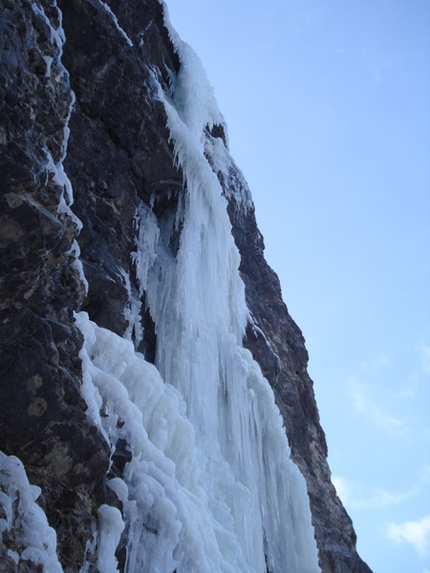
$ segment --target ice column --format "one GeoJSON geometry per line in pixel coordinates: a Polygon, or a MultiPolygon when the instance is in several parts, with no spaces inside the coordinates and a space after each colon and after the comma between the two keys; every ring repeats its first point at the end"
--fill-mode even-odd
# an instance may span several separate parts
{"type": "Polygon", "coordinates": [[[174,78],[168,95],[159,88],[159,97],[164,104],[177,161],[184,173],[180,246],[174,262],[160,256],[154,263],[146,278],[149,304],[157,329],[157,366],[165,381],[179,390],[186,403],[188,416],[196,432],[196,445],[202,460],[202,471],[216,499],[223,498],[229,507],[238,541],[247,562],[256,571],[265,572],[267,562],[271,571],[319,572],[308,498],[304,479],[291,459],[285,431],[269,385],[249,353],[241,347],[248,315],[243,286],[239,273],[239,254],[232,238],[231,227],[221,186],[206,157],[208,139],[205,134],[223,121],[204,71],[195,53],[170,31],[181,61],[180,73],[174,78]],[[226,479],[225,467],[229,468],[232,480],[226,479]]]}

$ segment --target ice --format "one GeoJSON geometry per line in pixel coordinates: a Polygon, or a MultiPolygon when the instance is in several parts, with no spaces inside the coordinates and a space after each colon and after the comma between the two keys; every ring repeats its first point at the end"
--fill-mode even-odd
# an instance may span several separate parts
{"type": "Polygon", "coordinates": [[[100,538],[98,548],[98,566],[100,571],[104,573],[118,573],[117,560],[115,556],[115,551],[120,539],[121,534],[124,528],[124,524],[122,520],[121,512],[115,507],[104,504],[99,507],[100,525],[100,538]]]}
{"type": "MultiPolygon", "coordinates": [[[[59,201],[57,212],[61,218],[69,218],[72,222],[75,228],[76,233],[79,233],[82,228],[82,223],[78,217],[74,214],[71,208],[73,204],[73,192],[72,185],[64,169],[63,163],[66,157],[68,141],[70,133],[69,122],[75,100],[75,94],[70,89],[70,97],[71,97],[63,130],[63,137],[60,150],[60,158],[55,162],[51,150],[45,145],[43,148],[46,158],[46,169],[52,181],[56,183],[62,190],[59,201]]],[[[64,32],[61,26],[61,13],[57,7],[57,12],[60,25],[57,29],[53,27],[43,8],[33,2],[32,7],[34,13],[43,20],[48,27],[50,35],[51,47],[53,54],[43,56],[47,65],[46,76],[50,76],[53,63],[55,62],[59,70],[58,74],[55,81],[59,81],[63,78],[68,85],[69,81],[69,74],[61,62],[62,51],[65,40],[64,32]]],[[[68,253],[72,259],[72,265],[76,270],[84,287],[86,292],[88,292],[88,283],[84,274],[82,264],[79,258],[80,254],[80,247],[75,239],[68,253]]]]}
{"type": "MultiPolygon", "coordinates": [[[[230,168],[226,149],[222,139],[209,136],[207,130],[223,121],[201,63],[192,50],[171,31],[171,37],[181,61],[181,68],[168,93],[158,90],[159,98],[163,102],[177,161],[184,175],[180,246],[174,261],[165,256],[156,257],[147,275],[149,309],[156,325],[157,339],[156,365],[165,381],[178,389],[186,404],[186,413],[195,431],[196,448],[204,462],[201,471],[211,490],[207,503],[219,523],[226,523],[232,519],[235,534],[246,562],[254,571],[265,571],[267,559],[271,571],[318,572],[319,568],[305,481],[291,457],[285,430],[270,387],[250,354],[241,347],[247,322],[252,322],[245,301],[244,287],[239,274],[239,255],[233,240],[223,191],[214,169],[227,175],[230,168]],[[215,503],[220,498],[225,504],[222,508],[215,503]]],[[[160,228],[159,242],[168,252],[168,223],[164,222],[166,229],[160,228]]]]}
{"type": "MultiPolygon", "coordinates": [[[[65,130],[65,137],[63,141],[63,148],[64,150],[63,157],[56,165],[49,150],[45,145],[44,149],[46,154],[47,162],[46,168],[51,175],[56,184],[62,187],[63,191],[61,195],[57,211],[60,216],[66,216],[72,221],[75,228],[75,232],[79,233],[82,228],[82,223],[78,217],[74,214],[70,207],[73,203],[73,193],[71,183],[64,170],[63,161],[66,155],[68,131],[68,127],[65,130]]],[[[72,258],[72,265],[76,270],[85,289],[85,292],[88,292],[89,285],[84,273],[82,263],[79,258],[80,254],[80,248],[75,238],[68,253],[72,258]]]]}
{"type": "MultiPolygon", "coordinates": [[[[43,149],[46,155],[48,171],[52,174],[54,180],[64,191],[60,203],[59,212],[66,212],[73,203],[73,195],[71,183],[66,174],[63,167],[63,162],[65,158],[67,149],[67,144],[70,132],[68,125],[75,99],[74,93],[70,89],[71,98],[65,123],[63,130],[63,140],[61,146],[61,155],[59,160],[55,162],[50,151],[46,145],[43,149]]],[[[63,51],[63,45],[65,41],[64,31],[61,26],[61,13],[55,5],[60,26],[58,28],[54,28],[51,23],[43,8],[35,3],[32,3],[32,9],[35,14],[43,20],[49,31],[50,37],[50,42],[48,45],[50,49],[50,53],[43,56],[47,66],[46,76],[50,76],[53,63],[55,62],[61,72],[57,78],[65,76],[67,84],[68,82],[69,74],[61,62],[61,58],[63,51]]],[[[82,224],[74,214],[70,212],[70,216],[75,220],[78,230],[82,229],[82,224]]]]}
{"type": "Polygon", "coordinates": [[[62,573],[63,570],[56,554],[56,533],[49,525],[45,514],[36,501],[41,493],[40,488],[29,483],[23,464],[17,457],[4,455],[0,450],[0,506],[5,517],[0,520],[0,530],[3,542],[8,548],[7,553],[18,566],[20,562],[30,561],[36,565],[43,565],[43,573],[62,573]]]}
{"type": "Polygon", "coordinates": [[[55,29],[52,25],[43,8],[44,7],[38,6],[34,1],[31,7],[34,13],[43,19],[47,25],[50,32],[50,43],[55,44],[62,54],[62,47],[65,41],[64,31],[61,26],[61,13],[57,10],[60,22],[60,25],[58,29],[55,29]]]}
{"type": "MultiPolygon", "coordinates": [[[[229,171],[228,157],[219,139],[209,155],[207,126],[222,120],[198,59],[183,45],[180,51],[186,70],[166,95],[159,85],[158,94],[164,105],[177,160],[185,177],[178,212],[158,220],[148,206],[140,204],[136,213],[136,251],[132,254],[140,289],[155,324],[157,343],[155,367],[134,351],[133,343],[93,324],[83,312],[75,317],[86,341],[81,353],[89,414],[101,428],[114,453],[120,448],[129,454],[122,468],[111,467],[114,475],[108,484],[122,502],[123,535],[99,536],[104,542],[105,569],[116,571],[115,551],[118,543],[126,547],[126,571],[195,572],[265,573],[267,565],[272,573],[284,572],[319,573],[318,561],[305,480],[291,458],[285,430],[269,384],[249,352],[241,347],[246,325],[253,322],[246,305],[244,287],[239,272],[240,257],[233,240],[225,196],[213,166],[229,171]],[[180,230],[179,252],[170,251],[171,234],[180,230]]],[[[112,516],[118,534],[119,515],[112,516]]]]}
{"type": "Polygon", "coordinates": [[[138,233],[135,240],[136,244],[136,250],[132,254],[132,259],[135,265],[140,287],[140,296],[143,295],[147,288],[148,273],[154,262],[157,256],[155,250],[158,243],[160,232],[156,218],[153,212],[141,201],[135,213],[134,223],[138,233]]]}
{"type": "Polygon", "coordinates": [[[51,67],[53,62],[53,58],[49,56],[43,56],[43,60],[44,59],[46,64],[46,68],[45,77],[50,78],[51,74],[51,67]]]}
{"type": "MultiPolygon", "coordinates": [[[[169,572],[176,568],[178,572],[194,572],[211,571],[215,572],[252,571],[246,564],[235,536],[229,508],[225,502],[215,496],[210,482],[200,469],[205,466],[204,456],[196,449],[194,428],[182,412],[183,406],[177,390],[165,384],[155,366],[146,362],[140,354],[135,352],[132,342],[119,337],[110,331],[98,327],[89,321],[86,313],[78,313],[76,321],[85,338],[85,344],[81,354],[86,382],[94,385],[93,395],[100,396],[103,416],[99,418],[99,423],[113,450],[120,439],[126,441],[130,448],[131,460],[125,465],[123,478],[113,478],[108,483],[123,504],[124,535],[127,543],[127,571],[134,572],[140,570],[169,572]],[[213,511],[224,518],[221,523],[214,518],[213,511]]],[[[112,536],[104,544],[103,555],[112,557],[105,567],[116,568],[113,557],[117,540],[112,536]]],[[[234,477],[224,461],[225,483],[231,482],[230,487],[234,490],[234,477]]]]}
{"type": "Polygon", "coordinates": [[[120,25],[116,16],[112,11],[108,4],[101,0],[99,0],[99,2],[112,19],[115,25],[115,26],[130,47],[133,47],[133,43],[129,37],[120,25]]]}
{"type": "Polygon", "coordinates": [[[18,566],[19,560],[19,554],[16,552],[10,549],[8,549],[7,554],[18,566]]]}
{"type": "Polygon", "coordinates": [[[127,328],[123,336],[129,340],[133,340],[136,348],[143,339],[143,328],[141,322],[141,301],[132,287],[129,275],[124,269],[119,267],[118,272],[122,278],[128,295],[128,298],[123,311],[124,316],[128,324],[127,328]]]}
{"type": "Polygon", "coordinates": [[[226,134],[227,128],[214,96],[214,91],[208,79],[200,59],[194,51],[187,43],[182,41],[170,23],[167,6],[163,3],[164,11],[164,22],[169,34],[170,38],[181,61],[181,66],[177,76],[172,76],[170,94],[177,112],[181,119],[195,135],[203,141],[203,132],[207,126],[210,130],[215,124],[222,125],[226,134]]]}

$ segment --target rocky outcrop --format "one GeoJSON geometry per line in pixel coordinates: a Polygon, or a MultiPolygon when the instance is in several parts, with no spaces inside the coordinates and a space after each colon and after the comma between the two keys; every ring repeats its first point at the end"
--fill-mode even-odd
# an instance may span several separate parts
{"type": "MultiPolygon", "coordinates": [[[[59,29],[60,15],[54,2],[45,2],[43,8],[28,2],[1,2],[1,149],[0,162],[1,184],[1,218],[0,233],[1,265],[0,302],[1,375],[0,396],[0,447],[6,454],[19,456],[26,466],[29,480],[42,488],[40,503],[46,511],[50,523],[57,531],[63,564],[73,569],[81,562],[87,541],[91,536],[92,511],[103,490],[102,482],[108,466],[109,454],[104,440],[85,415],[86,405],[80,393],[81,367],[78,355],[83,340],[74,325],[73,312],[84,299],[85,289],[75,259],[77,224],[66,203],[65,188],[61,180],[65,135],[72,99],[68,75],[61,62],[60,38],[53,35],[53,29],[59,29]]],[[[4,565],[2,571],[15,570],[10,559],[10,570],[4,565]]]]}
{"type": "MultiPolygon", "coordinates": [[[[106,502],[116,503],[104,482],[113,455],[103,437],[85,413],[87,406],[81,395],[82,374],[79,354],[83,339],[74,324],[73,311],[86,310],[94,322],[122,336],[131,327],[126,310],[132,312],[133,301],[142,303],[144,336],[136,345],[149,361],[154,357],[156,338],[153,321],[140,296],[132,257],[137,235],[135,214],[140,201],[149,206],[162,226],[175,212],[184,180],[175,159],[166,124],[165,112],[154,87],[154,75],[167,92],[181,65],[164,24],[163,5],[156,0],[109,0],[109,4],[95,0],[1,0],[1,114],[0,139],[1,208],[0,357],[0,450],[23,460],[30,482],[42,487],[39,501],[58,536],[58,552],[64,571],[78,572],[83,562],[92,563],[91,541],[99,505],[106,502]]],[[[249,348],[273,387],[295,459],[307,481],[322,571],[326,573],[370,573],[355,551],[354,529],[331,484],[325,437],[321,429],[311,381],[307,373],[307,354],[302,334],[286,310],[277,276],[264,261],[264,243],[256,224],[247,186],[233,161],[229,173],[218,173],[228,201],[234,238],[241,255],[241,272],[252,317],[244,344],[249,348]]],[[[3,538],[4,571],[19,570],[7,550],[13,550],[14,540],[3,538]]],[[[225,139],[222,126],[215,126],[207,137],[225,139]]],[[[169,239],[172,253],[177,251],[179,230],[169,239]]],[[[122,452],[113,452],[114,467],[122,452]]]]}

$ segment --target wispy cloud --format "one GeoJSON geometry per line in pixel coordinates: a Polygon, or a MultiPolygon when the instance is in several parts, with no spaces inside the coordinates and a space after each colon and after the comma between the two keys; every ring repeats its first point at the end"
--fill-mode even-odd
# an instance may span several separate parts
{"type": "Polygon", "coordinates": [[[375,371],[381,368],[382,367],[388,366],[392,363],[389,357],[385,355],[381,355],[368,362],[363,362],[360,366],[362,371],[375,371]]]}
{"type": "Polygon", "coordinates": [[[426,375],[430,375],[430,346],[426,345],[423,345],[421,349],[421,369],[422,373],[426,375]]]}
{"type": "Polygon", "coordinates": [[[348,383],[356,413],[366,415],[376,425],[387,431],[397,434],[405,434],[409,431],[406,422],[391,415],[383,411],[373,398],[370,391],[369,387],[359,382],[356,377],[350,377],[348,383]]]}
{"type": "Polygon", "coordinates": [[[373,489],[369,490],[358,484],[352,483],[340,476],[332,476],[332,481],[336,489],[338,495],[344,504],[349,508],[364,510],[374,510],[384,508],[390,506],[397,505],[415,494],[415,490],[411,490],[403,493],[395,493],[382,489],[373,489]]]}
{"type": "Polygon", "coordinates": [[[430,466],[426,466],[421,472],[421,477],[422,481],[426,483],[430,483],[430,466]]]}
{"type": "Polygon", "coordinates": [[[426,386],[428,383],[427,377],[430,376],[430,346],[426,344],[423,344],[415,350],[419,352],[418,361],[415,369],[409,376],[406,383],[397,396],[400,399],[405,399],[416,398],[422,390],[424,385],[426,386]]]}
{"type": "Polygon", "coordinates": [[[396,543],[407,543],[412,544],[417,552],[421,555],[426,555],[430,553],[430,515],[428,515],[417,521],[407,521],[399,524],[391,523],[387,525],[387,538],[396,543]]]}

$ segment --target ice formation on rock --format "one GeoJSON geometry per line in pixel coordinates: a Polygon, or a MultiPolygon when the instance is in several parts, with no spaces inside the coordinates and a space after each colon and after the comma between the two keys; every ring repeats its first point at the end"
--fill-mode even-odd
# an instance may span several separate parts
{"type": "MultiPolygon", "coordinates": [[[[141,204],[135,217],[139,228],[133,257],[141,290],[155,324],[157,343],[155,367],[134,351],[133,343],[93,324],[83,312],[75,318],[86,339],[82,355],[88,409],[110,443],[114,454],[118,444],[127,444],[129,458],[120,477],[112,477],[110,486],[122,502],[122,513],[109,514],[112,544],[124,527],[121,543],[127,547],[126,571],[229,572],[319,572],[305,480],[291,459],[286,434],[270,387],[253,358],[241,343],[249,316],[239,271],[239,255],[233,240],[222,189],[212,166],[215,157],[218,170],[225,169],[223,154],[207,136],[213,126],[223,122],[201,64],[192,50],[172,33],[181,61],[181,69],[168,94],[163,92],[154,74],[155,89],[164,105],[178,163],[185,177],[179,210],[169,219],[158,221],[148,206],[141,204]],[[181,231],[177,254],[169,248],[172,233],[181,231]]],[[[100,556],[104,564],[114,554],[106,541],[100,556]]]]}

